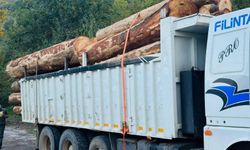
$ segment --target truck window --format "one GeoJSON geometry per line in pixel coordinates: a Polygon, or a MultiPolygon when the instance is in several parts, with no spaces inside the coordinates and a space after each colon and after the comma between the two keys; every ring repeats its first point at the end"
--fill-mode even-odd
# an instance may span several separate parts
{"type": "Polygon", "coordinates": [[[213,39],[213,47],[212,62],[212,68],[211,66],[212,73],[216,74],[234,72],[239,72],[243,70],[244,68],[244,63],[245,43],[246,30],[242,29],[237,31],[220,34],[215,35],[213,39]]]}

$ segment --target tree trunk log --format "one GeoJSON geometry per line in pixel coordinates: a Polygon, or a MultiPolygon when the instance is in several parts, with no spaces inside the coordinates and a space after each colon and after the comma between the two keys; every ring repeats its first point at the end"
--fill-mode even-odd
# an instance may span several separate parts
{"type": "MultiPolygon", "coordinates": [[[[136,25],[131,28],[130,32],[129,39],[127,47],[127,51],[152,43],[156,41],[159,41],[160,37],[160,9],[152,15],[136,25]]],[[[111,37],[106,38],[91,45],[82,51],[87,53],[88,60],[88,64],[94,64],[113,57],[119,55],[117,54],[121,54],[125,43],[126,35],[127,31],[123,31],[123,32],[117,34],[111,37]]],[[[177,11],[178,12],[171,14],[176,16],[181,15],[190,15],[198,12],[198,11],[195,5],[191,3],[189,3],[184,6],[178,7],[178,9],[182,9],[186,11],[187,12],[177,11]]],[[[162,8],[164,8],[168,9],[168,7],[166,3],[162,8]]],[[[81,59],[81,56],[79,56],[79,59],[81,59]]]]}
{"type": "Polygon", "coordinates": [[[168,1],[169,0],[165,0],[162,2],[157,4],[143,10],[137,13],[115,23],[98,31],[97,31],[96,35],[97,41],[99,41],[107,37],[109,37],[119,33],[128,29],[130,25],[130,24],[138,14],[140,14],[140,18],[141,19],[137,20],[136,24],[142,21],[146,18],[150,16],[156,12],[165,5],[168,1]]]}
{"type": "Polygon", "coordinates": [[[197,13],[198,13],[198,7],[190,0],[173,0],[169,2],[169,16],[182,17],[197,13]]]}
{"type": "Polygon", "coordinates": [[[9,97],[9,104],[13,105],[17,105],[20,106],[21,104],[21,94],[19,93],[12,93],[9,97]]]}
{"type": "Polygon", "coordinates": [[[231,12],[232,12],[232,4],[231,0],[216,0],[218,1],[218,5],[217,3],[219,10],[211,14],[216,16],[224,14],[231,12]]]}
{"type": "Polygon", "coordinates": [[[21,115],[22,109],[22,107],[20,106],[14,106],[13,108],[13,112],[18,115],[21,115]]]}
{"type": "MultiPolygon", "coordinates": [[[[125,59],[131,59],[143,56],[159,53],[160,51],[160,43],[158,40],[157,42],[147,45],[137,49],[131,51],[127,53],[125,53],[125,59]]],[[[122,55],[118,55],[118,56],[112,58],[104,61],[100,63],[109,63],[120,62],[122,58],[122,55]]]]}
{"type": "MultiPolygon", "coordinates": [[[[93,64],[110,58],[122,53],[122,50],[124,46],[126,37],[126,31],[125,31],[111,37],[107,38],[106,38],[96,43],[89,46],[85,49],[84,48],[84,52],[87,52],[88,62],[88,64],[93,64]]],[[[154,42],[159,40],[160,34],[160,26],[159,22],[160,20],[160,16],[159,12],[157,12],[151,17],[136,25],[130,30],[130,34],[128,44],[127,51],[140,47],[146,44],[154,42]]],[[[81,59],[81,56],[78,58],[81,59]]]]}
{"type": "Polygon", "coordinates": [[[199,13],[204,14],[210,15],[218,11],[219,9],[217,5],[213,4],[210,4],[202,6],[199,10],[199,13]]]}
{"type": "Polygon", "coordinates": [[[219,0],[218,4],[219,10],[219,11],[224,13],[228,13],[232,11],[232,4],[231,0],[219,0]]]}
{"type": "Polygon", "coordinates": [[[12,83],[11,86],[11,92],[14,93],[19,93],[20,91],[20,85],[18,81],[16,81],[12,83]]]}
{"type": "Polygon", "coordinates": [[[80,54],[81,52],[81,51],[89,45],[93,43],[96,43],[97,39],[96,41],[96,38],[92,39],[90,39],[87,37],[82,36],[77,38],[76,39],[73,43],[74,51],[74,56],[78,56],[82,54],[80,54]]]}
{"type": "Polygon", "coordinates": [[[10,62],[9,63],[6,68],[6,72],[13,78],[19,79],[25,76],[26,75],[34,75],[37,73],[43,73],[47,72],[54,71],[61,69],[64,67],[65,59],[67,60],[70,66],[75,66],[80,64],[77,55],[80,50],[81,52],[81,48],[85,47],[91,43],[93,41],[85,37],[78,37],[78,38],[63,42],[47,48],[41,50],[17,59],[10,62]]]}

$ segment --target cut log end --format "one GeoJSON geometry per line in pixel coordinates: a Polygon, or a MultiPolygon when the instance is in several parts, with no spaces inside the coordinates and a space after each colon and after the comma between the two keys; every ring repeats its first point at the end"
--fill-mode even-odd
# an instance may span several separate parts
{"type": "Polygon", "coordinates": [[[8,104],[15,105],[21,105],[21,94],[19,93],[12,93],[9,97],[8,102],[10,103],[8,104]]]}
{"type": "Polygon", "coordinates": [[[52,46],[33,53],[19,58],[8,63],[6,67],[6,71],[12,78],[19,79],[25,76],[34,75],[37,73],[44,73],[54,71],[56,71],[64,68],[65,59],[67,59],[68,65],[71,66],[76,66],[81,64],[78,60],[79,51],[95,40],[90,40],[89,38],[82,36],[75,39],[69,40],[52,46]]]}
{"type": "Polygon", "coordinates": [[[219,11],[224,13],[228,13],[232,11],[232,4],[231,0],[219,0],[218,4],[219,10],[219,11]]]}
{"type": "Polygon", "coordinates": [[[180,17],[182,17],[190,15],[197,13],[198,13],[198,8],[194,3],[189,0],[173,0],[169,2],[169,16],[180,17]]]}
{"type": "Polygon", "coordinates": [[[75,40],[73,45],[75,49],[75,51],[74,51],[76,56],[80,56],[82,54],[80,54],[83,50],[85,48],[89,45],[95,42],[96,42],[96,38],[92,39],[90,39],[87,37],[82,36],[77,38],[75,39],[77,40],[75,40]]]}
{"type": "Polygon", "coordinates": [[[13,112],[18,115],[21,115],[22,111],[22,107],[20,106],[14,106],[13,108],[13,112]]]}
{"type": "Polygon", "coordinates": [[[12,83],[11,86],[11,92],[14,93],[19,93],[20,91],[20,85],[18,81],[16,81],[12,83]]]}

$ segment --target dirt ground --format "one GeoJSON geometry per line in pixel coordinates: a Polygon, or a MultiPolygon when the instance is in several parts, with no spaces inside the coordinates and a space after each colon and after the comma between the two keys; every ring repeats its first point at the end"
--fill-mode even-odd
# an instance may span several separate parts
{"type": "Polygon", "coordinates": [[[2,147],[3,150],[34,150],[35,148],[36,142],[36,138],[35,134],[36,134],[34,126],[30,124],[18,123],[7,123],[4,134],[3,142],[2,147]]]}

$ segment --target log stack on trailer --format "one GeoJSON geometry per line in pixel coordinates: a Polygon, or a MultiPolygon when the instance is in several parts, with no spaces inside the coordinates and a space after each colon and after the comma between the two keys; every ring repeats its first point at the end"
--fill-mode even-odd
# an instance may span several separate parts
{"type": "Polygon", "coordinates": [[[25,76],[29,76],[32,75],[45,73],[54,71],[59,70],[64,68],[65,61],[67,61],[69,66],[73,67],[75,66],[79,66],[80,64],[77,58],[77,56],[81,48],[86,46],[95,41],[86,37],[81,36],[74,39],[69,40],[52,46],[48,48],[43,49],[33,53],[16,59],[9,62],[6,68],[7,73],[13,78],[18,79],[19,79],[25,76]]]}
{"type": "Polygon", "coordinates": [[[33,53],[16,59],[9,62],[6,68],[6,72],[16,81],[11,84],[11,94],[9,97],[9,104],[14,105],[13,111],[17,114],[21,114],[21,100],[20,87],[19,80],[26,76],[30,76],[45,73],[51,72],[63,69],[66,61],[68,65],[67,67],[72,67],[79,66],[80,64],[77,56],[80,50],[81,49],[94,42],[95,42],[95,39],[91,39],[87,37],[81,36],[74,39],[69,40],[38,51],[33,53]]]}
{"type": "Polygon", "coordinates": [[[21,114],[21,110],[22,109],[18,109],[16,108],[21,108],[21,96],[20,89],[20,85],[18,81],[14,81],[11,85],[11,94],[9,96],[8,100],[9,104],[13,105],[14,106],[13,108],[13,112],[15,112],[17,114],[21,114]],[[19,110],[20,110],[20,111],[16,111],[19,110]]]}
{"type": "Polygon", "coordinates": [[[232,11],[232,4],[230,0],[166,0],[158,4],[154,5],[126,18],[98,31],[93,39],[83,36],[78,37],[52,46],[35,52],[31,54],[18,58],[9,62],[6,68],[6,72],[14,79],[17,80],[12,85],[12,93],[9,98],[9,103],[15,105],[13,111],[20,115],[21,109],[21,101],[19,84],[17,81],[24,77],[28,76],[32,76],[45,73],[57,71],[69,67],[73,67],[80,66],[82,62],[82,54],[85,53],[87,57],[87,65],[90,65],[98,63],[105,63],[120,62],[122,56],[121,56],[125,43],[128,28],[130,28],[130,34],[129,34],[125,57],[126,59],[130,59],[158,53],[160,52],[160,24],[161,10],[165,8],[165,16],[182,17],[197,13],[201,13],[209,15],[218,15],[230,12],[232,11]],[[130,25],[134,22],[133,26],[130,25]]]}

